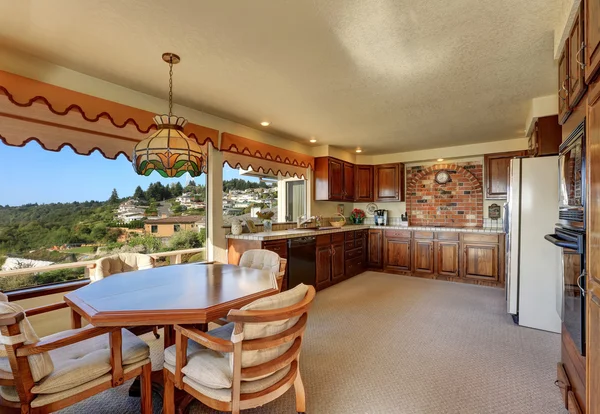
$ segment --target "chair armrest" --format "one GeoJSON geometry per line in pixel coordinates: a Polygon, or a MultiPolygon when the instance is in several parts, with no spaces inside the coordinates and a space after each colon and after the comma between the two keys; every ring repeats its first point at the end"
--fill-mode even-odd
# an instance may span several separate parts
{"type": "Polygon", "coordinates": [[[38,354],[74,344],[85,340],[121,329],[116,327],[93,327],[95,328],[86,329],[75,332],[69,335],[50,339],[43,339],[35,344],[25,345],[17,349],[17,356],[26,356],[38,354]]]}
{"type": "Polygon", "coordinates": [[[23,312],[19,312],[15,313],[12,313],[8,314],[0,315],[0,326],[9,326],[17,324],[24,319],[25,315],[23,312]]]}
{"type": "Polygon", "coordinates": [[[51,304],[37,307],[28,309],[25,312],[28,317],[37,315],[65,308],[69,308],[66,302],[58,302],[51,304]]]}
{"type": "Polygon", "coordinates": [[[97,265],[98,264],[95,263],[87,265],[87,268],[91,270],[91,269],[95,269],[97,265]]]}
{"type": "Polygon", "coordinates": [[[210,349],[221,352],[233,352],[233,348],[234,346],[232,341],[227,340],[211,336],[206,333],[199,330],[190,326],[184,325],[175,325],[175,330],[181,332],[183,336],[184,336],[210,349]]]}

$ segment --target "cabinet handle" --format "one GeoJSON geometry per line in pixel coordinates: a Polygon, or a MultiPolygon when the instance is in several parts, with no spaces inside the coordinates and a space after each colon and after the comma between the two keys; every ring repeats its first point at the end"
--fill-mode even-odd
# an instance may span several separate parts
{"type": "Polygon", "coordinates": [[[585,49],[585,42],[583,42],[582,41],[581,46],[576,55],[576,61],[580,66],[581,70],[585,69],[585,63],[579,61],[579,56],[581,52],[585,49]]]}
{"type": "Polygon", "coordinates": [[[332,256],[335,256],[336,252],[335,253],[335,249],[332,245],[331,249],[332,253],[332,256]]]}
{"type": "Polygon", "coordinates": [[[557,93],[559,98],[563,101],[567,101],[565,100],[567,99],[561,96],[562,89],[559,88],[557,93]]]}
{"type": "Polygon", "coordinates": [[[570,77],[568,75],[563,81],[562,85],[562,89],[564,90],[566,95],[569,95],[569,91],[568,88],[565,87],[565,82],[569,81],[570,77]]]}

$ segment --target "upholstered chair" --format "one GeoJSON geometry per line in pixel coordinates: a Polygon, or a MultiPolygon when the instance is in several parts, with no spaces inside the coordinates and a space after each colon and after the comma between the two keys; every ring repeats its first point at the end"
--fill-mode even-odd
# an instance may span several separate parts
{"type": "Polygon", "coordinates": [[[237,310],[231,310],[227,318],[232,323],[204,333],[192,326],[175,326],[176,344],[166,349],[164,369],[165,385],[163,413],[174,414],[174,388],[182,390],[215,410],[230,412],[237,414],[242,410],[261,406],[277,398],[294,385],[296,400],[296,411],[305,412],[305,394],[299,368],[299,358],[309,310],[315,295],[314,287],[301,284],[292,289],[269,297],[259,299],[237,310]]]}
{"type": "Polygon", "coordinates": [[[271,251],[258,249],[252,249],[244,252],[240,259],[239,266],[265,270],[269,270],[276,275],[279,290],[281,290],[283,282],[287,260],[282,258],[276,253],[271,251]]]}
{"type": "Polygon", "coordinates": [[[94,272],[90,272],[90,279],[94,282],[102,279],[113,274],[139,270],[149,269],[154,267],[154,261],[152,257],[147,255],[136,253],[120,253],[99,259],[91,268],[94,272]]]}
{"type": "Polygon", "coordinates": [[[147,344],[125,329],[117,328],[97,328],[90,326],[58,333],[39,339],[29,322],[25,312],[36,314],[45,313],[38,309],[26,311],[18,304],[7,302],[5,295],[0,295],[0,412],[33,413],[51,413],[76,403],[110,388],[122,385],[124,381],[141,376],[141,399],[142,413],[152,413],[151,392],[151,371],[150,352],[147,344]]]}

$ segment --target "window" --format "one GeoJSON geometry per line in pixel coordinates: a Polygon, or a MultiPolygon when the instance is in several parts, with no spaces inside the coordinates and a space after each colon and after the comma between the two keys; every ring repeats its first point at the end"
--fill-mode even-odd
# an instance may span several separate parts
{"type": "Polygon", "coordinates": [[[151,225],[151,233],[157,233],[158,231],[158,226],[156,225],[151,225]]]}
{"type": "Polygon", "coordinates": [[[285,220],[289,222],[294,221],[300,216],[306,214],[306,180],[296,180],[294,181],[286,181],[285,184],[286,187],[285,220]]]}
{"type": "Polygon", "coordinates": [[[179,232],[180,230],[180,224],[176,224],[172,227],[174,227],[174,232],[179,232]]]}

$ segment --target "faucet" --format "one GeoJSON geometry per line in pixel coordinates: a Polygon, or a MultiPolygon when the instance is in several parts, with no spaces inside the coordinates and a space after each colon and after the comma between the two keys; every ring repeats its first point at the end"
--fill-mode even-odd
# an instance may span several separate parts
{"type": "Polygon", "coordinates": [[[297,226],[298,228],[302,227],[306,228],[307,226],[305,225],[311,222],[315,219],[315,216],[307,217],[306,215],[302,215],[297,218],[297,226]]]}

